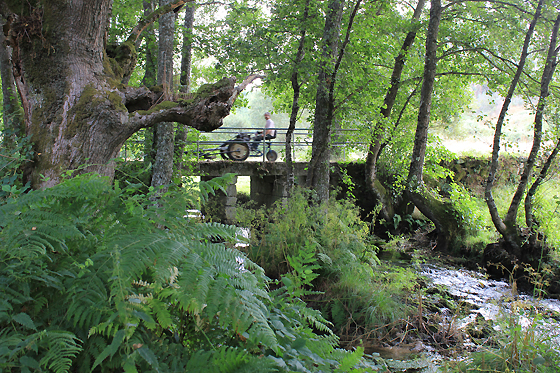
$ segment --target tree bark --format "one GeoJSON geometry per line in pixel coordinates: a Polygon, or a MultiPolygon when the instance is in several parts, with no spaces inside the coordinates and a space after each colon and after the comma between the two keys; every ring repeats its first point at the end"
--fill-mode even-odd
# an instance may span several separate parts
{"type": "MultiPolygon", "coordinates": [[[[286,157],[287,192],[288,196],[291,196],[294,188],[294,171],[292,155],[292,138],[295,128],[300,107],[299,108],[300,86],[298,72],[301,63],[304,57],[304,49],[306,33],[306,30],[303,26],[300,32],[300,37],[292,74],[290,79],[293,91],[293,98],[289,126],[286,135],[285,149],[286,157]]],[[[305,25],[308,19],[310,0],[307,0],[306,3],[300,24],[305,25]]]]}
{"type": "MultiPolygon", "coordinates": [[[[2,144],[6,149],[10,149],[14,148],[19,138],[23,135],[24,131],[23,115],[21,106],[17,94],[14,78],[12,73],[11,54],[11,47],[7,46],[4,33],[0,31],[0,75],[2,84],[3,104],[3,111],[2,116],[4,127],[2,144]]],[[[0,18],[0,26],[4,26],[8,21],[5,19],[0,18]]]]}
{"type": "Polygon", "coordinates": [[[312,154],[307,177],[307,186],[315,190],[320,201],[326,201],[329,197],[330,165],[330,121],[332,110],[329,110],[333,103],[329,101],[329,79],[334,70],[334,59],[337,54],[341,23],[344,6],[344,0],[329,0],[327,15],[325,22],[323,37],[323,51],[322,55],[323,61],[318,76],[313,134],[312,154]]]}
{"type": "MultiPolygon", "coordinates": [[[[366,184],[374,194],[381,205],[380,215],[387,221],[392,221],[394,213],[393,204],[389,194],[386,189],[377,178],[377,163],[382,147],[384,137],[386,130],[384,121],[377,121],[373,134],[374,138],[369,146],[365,167],[366,184]]],[[[395,59],[394,65],[390,81],[390,85],[385,97],[383,105],[380,110],[382,118],[389,118],[396,100],[397,94],[400,87],[402,73],[406,60],[407,53],[413,44],[416,37],[417,31],[420,25],[419,20],[425,5],[425,0],[419,0],[415,10],[411,21],[413,28],[406,36],[399,54],[395,59]]]]}
{"type": "MultiPolygon", "coordinates": [[[[162,15],[159,19],[158,63],[158,85],[163,86],[163,95],[164,99],[168,100],[173,97],[173,62],[174,40],[176,12],[170,12],[162,15]]],[[[162,122],[157,125],[155,139],[156,153],[152,176],[151,185],[156,188],[163,188],[162,193],[167,190],[167,185],[171,184],[173,173],[174,143],[174,126],[172,122],[162,122]]],[[[159,5],[163,7],[171,3],[171,0],[160,0],[159,5]]]]}
{"type": "Polygon", "coordinates": [[[411,162],[407,180],[406,194],[418,209],[429,219],[434,223],[437,235],[437,246],[439,250],[447,250],[450,243],[454,241],[457,236],[462,234],[461,224],[457,220],[449,204],[441,201],[426,188],[423,181],[423,168],[427,143],[433,89],[437,65],[437,40],[442,12],[441,0],[431,0],[430,18],[426,38],[426,52],[419,111],[411,162]]]}
{"type": "MultiPolygon", "coordinates": [[[[24,111],[25,133],[32,136],[35,157],[27,174],[33,188],[42,188],[58,184],[65,170],[79,170],[83,172],[97,172],[112,178],[114,174],[114,160],[125,140],[138,130],[163,122],[176,122],[205,131],[211,131],[221,126],[223,117],[227,116],[239,92],[234,78],[223,79],[216,84],[202,86],[193,98],[164,101],[161,91],[126,86],[121,83],[123,77],[134,67],[136,54],[134,43],[139,34],[150,23],[145,20],[135,27],[127,41],[119,45],[106,47],[104,42],[111,0],[62,0],[54,2],[43,2],[37,7],[30,6],[26,13],[10,13],[14,20],[7,30],[9,44],[13,49],[14,76],[24,111]]],[[[156,16],[173,10],[182,0],[153,12],[149,19],[154,20],[156,16]]]]}
{"type": "Polygon", "coordinates": [[[524,68],[525,63],[528,55],[528,48],[537,22],[540,16],[544,0],[540,0],[526,34],[517,70],[510,84],[509,90],[505,97],[496,125],[493,143],[493,147],[491,160],[487,182],[485,188],[485,199],[493,222],[495,227],[505,240],[511,245],[514,250],[519,250],[519,245],[516,224],[511,225],[511,221],[503,221],[499,215],[496,204],[493,198],[492,190],[498,165],[498,161],[500,146],[500,140],[504,120],[516,88],[524,68]]]}

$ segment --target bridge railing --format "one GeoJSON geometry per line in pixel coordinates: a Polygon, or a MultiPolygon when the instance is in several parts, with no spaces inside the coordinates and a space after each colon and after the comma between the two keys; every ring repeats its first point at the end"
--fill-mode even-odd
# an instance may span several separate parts
{"type": "MultiPolygon", "coordinates": [[[[196,144],[196,153],[199,157],[204,152],[205,148],[217,148],[226,141],[235,138],[236,134],[243,133],[249,134],[252,136],[258,131],[265,131],[264,127],[222,127],[209,133],[198,133],[196,141],[187,142],[190,144],[196,144]],[[231,135],[229,138],[216,140],[208,140],[200,138],[201,134],[205,138],[214,135],[222,135],[227,134],[231,135]]],[[[296,149],[311,146],[313,141],[311,129],[299,129],[295,128],[293,133],[292,148],[292,159],[296,161],[296,149]]],[[[281,147],[283,151],[285,148],[285,138],[279,136],[287,134],[288,128],[280,128],[276,127],[277,135],[275,139],[268,140],[262,139],[260,142],[264,149],[265,143],[270,143],[271,147],[281,147]]],[[[345,142],[332,142],[331,147],[341,147],[347,144],[345,142]]],[[[349,132],[355,132],[358,130],[352,129],[337,129],[336,131],[340,133],[349,132]]],[[[265,160],[265,152],[263,152],[263,163],[265,160]]]]}
{"type": "MultiPolygon", "coordinates": [[[[246,133],[252,135],[257,131],[264,131],[264,127],[222,127],[211,132],[197,132],[196,141],[188,141],[187,144],[196,145],[196,154],[198,158],[204,152],[204,148],[217,148],[226,141],[232,139],[239,133],[246,133]],[[223,138],[216,138],[221,135],[223,138]]],[[[313,133],[312,129],[308,129],[296,128],[293,133],[292,148],[292,159],[296,161],[297,150],[312,146],[313,138],[313,133]]],[[[275,139],[269,140],[262,140],[262,143],[270,142],[272,148],[285,150],[285,138],[288,128],[280,128],[276,127],[277,135],[275,139]]],[[[134,151],[129,151],[128,146],[133,145],[137,146],[144,142],[137,140],[128,140],[121,150],[121,156],[125,159],[129,159],[129,153],[132,153],[134,158],[138,157],[138,150],[134,151]]],[[[335,148],[341,148],[348,143],[344,141],[336,141],[330,144],[335,148]]],[[[358,130],[352,129],[336,129],[339,134],[356,132],[358,130]]],[[[366,145],[363,143],[353,142],[353,146],[366,145]]],[[[344,151],[342,158],[346,159],[346,152],[344,151]]],[[[263,154],[263,163],[265,160],[265,154],[263,154]]]]}

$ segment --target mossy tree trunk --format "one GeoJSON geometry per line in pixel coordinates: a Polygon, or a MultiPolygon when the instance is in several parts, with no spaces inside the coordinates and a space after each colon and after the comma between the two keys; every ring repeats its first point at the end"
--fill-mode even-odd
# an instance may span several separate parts
{"type": "Polygon", "coordinates": [[[10,2],[3,16],[11,18],[7,39],[13,50],[12,57],[14,76],[24,111],[25,133],[32,136],[35,157],[26,170],[25,177],[34,188],[48,187],[59,183],[65,171],[96,172],[111,177],[115,174],[113,161],[126,139],[139,130],[163,122],[176,122],[205,131],[211,131],[221,126],[239,92],[246,84],[235,87],[235,78],[224,79],[213,85],[202,86],[194,98],[160,101],[163,92],[142,87],[130,87],[121,83],[123,78],[131,73],[136,61],[134,42],[143,30],[162,14],[166,14],[187,1],[179,0],[157,10],[144,19],[133,29],[129,38],[120,45],[106,45],[105,35],[112,4],[111,0],[32,0],[24,2],[10,2]]]}
{"type": "MultiPolygon", "coordinates": [[[[3,106],[2,116],[4,128],[2,143],[3,147],[7,149],[11,149],[16,145],[18,137],[19,139],[24,131],[22,109],[17,96],[14,78],[12,73],[11,58],[11,48],[5,44],[5,35],[0,31],[0,75],[2,84],[3,106]]],[[[0,26],[3,26],[8,21],[5,19],[0,19],[0,26]]]]}

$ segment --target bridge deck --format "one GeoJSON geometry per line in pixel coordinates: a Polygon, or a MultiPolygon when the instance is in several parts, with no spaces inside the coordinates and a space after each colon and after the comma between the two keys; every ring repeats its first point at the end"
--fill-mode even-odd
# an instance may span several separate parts
{"type": "MultiPolygon", "coordinates": [[[[220,176],[226,173],[234,173],[240,176],[267,175],[274,176],[286,175],[286,166],[285,162],[259,162],[251,161],[237,162],[226,160],[228,161],[203,161],[198,163],[198,172],[200,175],[215,176],[220,176]]],[[[294,175],[305,175],[307,171],[308,162],[294,162],[294,175]]]]}

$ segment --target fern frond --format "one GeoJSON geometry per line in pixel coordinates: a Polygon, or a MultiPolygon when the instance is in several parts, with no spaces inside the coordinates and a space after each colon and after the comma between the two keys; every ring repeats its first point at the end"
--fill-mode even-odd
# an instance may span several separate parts
{"type": "Polygon", "coordinates": [[[46,353],[39,363],[55,373],[61,373],[68,372],[72,364],[74,358],[82,351],[81,342],[75,335],[66,331],[52,330],[47,332],[46,336],[43,340],[42,343],[46,344],[46,353]]]}
{"type": "Polygon", "coordinates": [[[67,314],[67,318],[72,321],[74,327],[82,328],[93,325],[99,324],[104,315],[111,312],[108,306],[109,300],[109,296],[106,285],[99,276],[87,276],[73,282],[73,287],[69,289],[69,295],[67,299],[68,305],[67,314]]]}
{"type": "Polygon", "coordinates": [[[199,351],[192,355],[189,360],[186,367],[186,371],[200,371],[216,373],[238,373],[245,372],[249,373],[256,372],[273,372],[277,371],[278,367],[275,361],[268,358],[260,358],[250,355],[244,350],[231,347],[222,347],[216,351],[199,351]]]}
{"type": "Polygon", "coordinates": [[[117,351],[120,347],[124,339],[126,334],[125,330],[120,329],[116,332],[110,345],[106,346],[104,350],[97,356],[91,370],[98,366],[104,359],[112,357],[117,351]]]}

